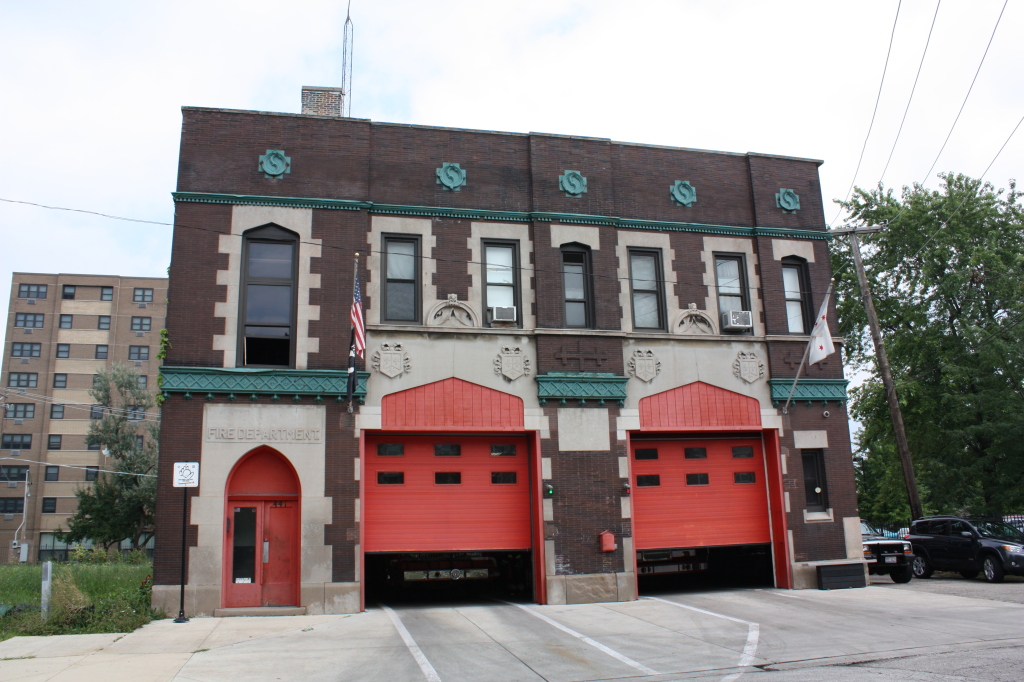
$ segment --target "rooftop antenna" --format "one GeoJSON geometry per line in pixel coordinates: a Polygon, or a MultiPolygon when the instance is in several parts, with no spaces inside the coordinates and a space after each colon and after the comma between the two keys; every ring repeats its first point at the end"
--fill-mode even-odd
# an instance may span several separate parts
{"type": "Polygon", "coordinates": [[[346,118],[351,116],[352,59],[353,41],[353,36],[354,30],[350,12],[351,6],[351,0],[349,0],[347,16],[344,26],[343,33],[342,78],[341,89],[342,87],[342,108],[341,115],[346,118]]]}

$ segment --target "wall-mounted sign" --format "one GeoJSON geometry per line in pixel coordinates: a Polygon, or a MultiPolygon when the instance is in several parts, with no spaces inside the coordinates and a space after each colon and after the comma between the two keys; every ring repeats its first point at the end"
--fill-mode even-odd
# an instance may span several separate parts
{"type": "Polygon", "coordinates": [[[199,486],[199,462],[175,462],[173,466],[174,467],[173,478],[173,487],[179,487],[186,488],[199,486]]]}

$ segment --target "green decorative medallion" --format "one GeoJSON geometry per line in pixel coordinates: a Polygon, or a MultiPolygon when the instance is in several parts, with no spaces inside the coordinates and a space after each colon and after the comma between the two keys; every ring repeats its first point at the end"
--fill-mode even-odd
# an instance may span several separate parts
{"type": "Polygon", "coordinates": [[[436,169],[437,184],[440,184],[446,190],[455,191],[459,191],[461,186],[467,185],[466,179],[467,175],[466,171],[461,168],[459,163],[455,163],[443,162],[441,167],[436,169]]]}
{"type": "Polygon", "coordinates": [[[791,189],[782,188],[775,195],[777,207],[781,208],[784,213],[794,214],[800,208],[800,200],[798,195],[791,189]]]}
{"type": "Polygon", "coordinates": [[[271,150],[267,149],[266,154],[259,156],[259,161],[258,170],[264,173],[266,178],[271,179],[281,178],[285,173],[290,173],[291,165],[291,158],[285,155],[284,150],[271,150]]]}
{"type": "Polygon", "coordinates": [[[696,201],[696,191],[689,181],[677,180],[670,188],[670,194],[673,201],[678,205],[689,207],[696,201]]]}
{"type": "Polygon", "coordinates": [[[579,171],[573,170],[566,170],[559,177],[559,188],[564,191],[567,197],[574,198],[578,198],[587,192],[587,179],[579,171]]]}

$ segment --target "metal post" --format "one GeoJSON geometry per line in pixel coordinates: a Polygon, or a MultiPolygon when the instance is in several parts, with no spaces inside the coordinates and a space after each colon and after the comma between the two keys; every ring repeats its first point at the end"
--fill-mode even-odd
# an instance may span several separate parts
{"type": "Polygon", "coordinates": [[[909,449],[900,407],[887,356],[881,336],[878,320],[861,257],[859,242],[856,231],[851,230],[849,234],[851,242],[851,251],[855,264],[876,355],[876,361],[884,385],[894,430],[897,448],[903,471],[913,520],[918,519],[924,515],[917,487],[913,463],[909,449]]]}
{"type": "Polygon", "coordinates": [[[181,567],[180,590],[180,600],[179,613],[173,622],[178,623],[182,623],[189,622],[190,619],[185,616],[184,609],[184,598],[186,575],[186,541],[187,519],[188,497],[188,488],[183,486],[182,542],[181,540],[181,567]]]}
{"type": "Polygon", "coordinates": [[[41,600],[41,615],[43,622],[48,619],[50,611],[50,606],[52,579],[52,561],[44,561],[42,569],[41,600]]]}

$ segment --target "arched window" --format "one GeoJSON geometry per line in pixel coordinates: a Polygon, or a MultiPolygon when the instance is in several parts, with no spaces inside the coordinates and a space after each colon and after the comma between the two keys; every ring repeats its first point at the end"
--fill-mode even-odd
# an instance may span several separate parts
{"type": "Polygon", "coordinates": [[[591,277],[592,277],[590,249],[580,244],[566,244],[561,247],[563,278],[563,286],[565,321],[565,328],[592,328],[594,324],[593,299],[591,277]]]}
{"type": "Polygon", "coordinates": [[[292,368],[294,362],[298,240],[296,234],[273,225],[268,225],[245,232],[242,256],[242,283],[240,294],[240,319],[239,350],[240,366],[292,368]]]}

